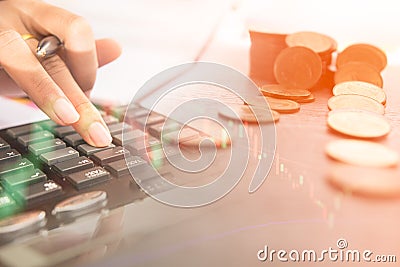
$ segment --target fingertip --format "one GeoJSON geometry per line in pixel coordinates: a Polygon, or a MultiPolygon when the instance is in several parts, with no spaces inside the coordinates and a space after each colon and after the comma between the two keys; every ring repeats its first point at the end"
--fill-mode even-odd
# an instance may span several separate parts
{"type": "Polygon", "coordinates": [[[111,144],[112,140],[112,138],[108,129],[101,123],[97,121],[95,121],[89,126],[88,131],[90,139],[93,141],[93,145],[97,147],[105,147],[111,144]]]}

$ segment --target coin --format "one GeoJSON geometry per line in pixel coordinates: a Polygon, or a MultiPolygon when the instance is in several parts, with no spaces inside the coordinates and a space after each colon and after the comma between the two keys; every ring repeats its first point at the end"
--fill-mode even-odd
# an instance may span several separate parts
{"type": "Polygon", "coordinates": [[[246,100],[246,104],[254,106],[257,106],[267,108],[266,103],[268,103],[270,109],[271,109],[280,113],[295,113],[299,111],[300,109],[300,104],[294,101],[286,99],[280,99],[269,97],[261,96],[257,96],[259,97],[255,97],[247,99],[246,100]]]}
{"type": "Polygon", "coordinates": [[[308,89],[313,87],[319,80],[322,74],[322,61],[318,54],[306,47],[296,46],[298,47],[289,47],[281,51],[275,60],[274,69],[274,74],[278,83],[291,88],[308,89]]]}
{"type": "Polygon", "coordinates": [[[329,112],[328,118],[327,122],[329,127],[336,131],[346,135],[362,138],[372,138],[381,137],[388,134],[392,128],[384,116],[369,112],[358,110],[339,110],[329,112]]]}
{"type": "Polygon", "coordinates": [[[334,76],[335,84],[343,82],[352,81],[362,81],[371,83],[378,86],[382,88],[383,84],[383,80],[379,72],[372,65],[360,62],[350,62],[340,66],[336,72],[334,76]]]}
{"type": "Polygon", "coordinates": [[[296,99],[296,102],[301,103],[311,103],[315,101],[315,98],[313,94],[310,94],[308,97],[296,99]]]}
{"type": "Polygon", "coordinates": [[[328,177],[328,181],[334,186],[346,192],[369,197],[395,197],[400,196],[400,184],[399,173],[390,168],[368,168],[340,163],[332,164],[328,177]]]}
{"type": "Polygon", "coordinates": [[[307,90],[303,89],[298,89],[285,86],[278,84],[268,84],[270,85],[266,85],[262,86],[260,90],[263,95],[272,97],[279,98],[294,100],[307,97],[310,96],[311,92],[307,90]]]}
{"type": "Polygon", "coordinates": [[[370,83],[357,81],[349,81],[351,82],[346,82],[340,83],[334,86],[333,91],[333,95],[352,94],[361,95],[372,98],[382,104],[386,104],[386,95],[382,88],[370,83]]]}
{"type": "Polygon", "coordinates": [[[225,138],[215,137],[199,136],[199,137],[185,141],[186,142],[181,142],[180,145],[186,147],[198,147],[201,145],[200,144],[205,147],[214,147],[214,145],[218,148],[224,148],[231,145],[231,141],[229,137],[230,136],[223,137],[225,138]]]}
{"type": "Polygon", "coordinates": [[[350,62],[360,62],[372,65],[379,72],[385,68],[387,64],[387,58],[385,54],[382,50],[377,47],[367,44],[355,44],[348,47],[341,52],[337,57],[336,65],[339,69],[344,65],[350,62]]]}
{"type": "Polygon", "coordinates": [[[341,162],[359,166],[374,167],[389,167],[397,165],[399,161],[399,155],[396,151],[392,150],[381,144],[373,142],[361,140],[347,139],[340,140],[336,140],[329,143],[328,144],[325,149],[326,153],[332,158],[341,162]]]}
{"type": "Polygon", "coordinates": [[[274,122],[279,120],[280,114],[275,111],[263,108],[257,107],[252,107],[243,105],[241,106],[234,106],[230,108],[232,109],[226,108],[221,108],[219,111],[219,115],[229,119],[251,123],[269,123],[274,122]]]}
{"type": "Polygon", "coordinates": [[[365,96],[357,95],[348,95],[342,94],[344,95],[340,95],[331,97],[328,101],[328,107],[330,110],[349,109],[355,109],[368,111],[376,113],[382,115],[385,113],[385,108],[382,104],[371,98],[365,96]]]}
{"type": "Polygon", "coordinates": [[[286,37],[286,44],[290,47],[299,46],[303,46],[311,49],[315,52],[322,55],[331,53],[337,49],[337,42],[330,37],[326,35],[315,32],[310,32],[304,31],[302,32],[298,32],[291,34],[286,37]]]}

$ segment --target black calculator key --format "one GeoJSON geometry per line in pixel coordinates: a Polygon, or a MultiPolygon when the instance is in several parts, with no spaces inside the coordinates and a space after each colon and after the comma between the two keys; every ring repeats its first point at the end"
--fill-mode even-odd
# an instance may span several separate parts
{"type": "Polygon", "coordinates": [[[129,174],[129,168],[134,171],[138,171],[145,166],[148,165],[146,161],[141,158],[137,156],[134,156],[127,159],[128,160],[123,159],[118,161],[112,162],[105,165],[105,169],[109,171],[113,176],[120,177],[129,174]]]}
{"type": "Polygon", "coordinates": [[[183,142],[188,141],[192,139],[195,139],[199,137],[199,132],[191,128],[185,127],[179,132],[173,132],[165,134],[162,137],[162,141],[165,142],[177,144],[183,142]]]}
{"type": "Polygon", "coordinates": [[[48,120],[40,122],[39,121],[38,125],[45,130],[47,130],[53,133],[54,133],[55,128],[62,127],[62,126],[58,124],[51,120],[48,120]]]}
{"type": "Polygon", "coordinates": [[[67,179],[75,188],[79,189],[78,190],[104,182],[110,179],[111,179],[110,173],[101,167],[96,167],[89,169],[68,175],[67,179]]]}
{"type": "Polygon", "coordinates": [[[131,130],[132,128],[133,127],[125,123],[116,123],[118,124],[113,124],[108,126],[110,132],[112,136],[120,134],[124,131],[131,130]]]}
{"type": "Polygon", "coordinates": [[[17,150],[13,149],[8,149],[6,150],[0,150],[0,165],[2,165],[6,164],[11,163],[19,159],[21,159],[21,155],[17,150]]]}
{"type": "Polygon", "coordinates": [[[28,150],[33,154],[36,156],[38,156],[44,153],[53,151],[67,147],[66,146],[66,144],[61,140],[57,138],[56,139],[52,139],[37,143],[32,144],[28,146],[28,150]]]}
{"type": "Polygon", "coordinates": [[[165,117],[161,115],[157,114],[151,114],[150,116],[146,117],[147,116],[143,117],[136,118],[136,122],[143,126],[147,126],[146,127],[160,123],[165,121],[165,117]]]}
{"type": "Polygon", "coordinates": [[[102,151],[95,153],[91,156],[91,159],[99,165],[103,166],[108,163],[122,159],[129,156],[130,152],[122,147],[119,146],[114,148],[102,151]]]}
{"type": "MultiPolygon", "coordinates": [[[[140,184],[141,187],[146,193],[154,195],[160,193],[168,191],[173,189],[174,187],[174,185],[172,185],[163,179],[144,179],[140,184]]],[[[165,174],[164,173],[163,177],[173,176],[169,173],[165,174]]]]}
{"type": "Polygon", "coordinates": [[[68,135],[64,137],[64,141],[69,145],[73,147],[77,147],[77,146],[85,143],[84,139],[83,138],[80,134],[76,133],[74,134],[68,135]]]}
{"type": "Polygon", "coordinates": [[[0,166],[0,178],[7,174],[23,172],[32,172],[34,168],[34,167],[33,163],[28,160],[24,158],[23,158],[14,162],[0,166]]]}
{"type": "Polygon", "coordinates": [[[81,157],[80,157],[65,161],[53,165],[53,169],[56,171],[59,176],[64,177],[68,175],[69,174],[83,170],[94,167],[94,165],[93,161],[84,156],[83,156],[81,157]]]}
{"type": "Polygon", "coordinates": [[[4,139],[0,138],[0,151],[6,150],[10,149],[10,146],[4,139]]]}
{"type": "Polygon", "coordinates": [[[138,129],[137,129],[119,134],[113,136],[113,143],[118,146],[122,146],[123,144],[127,144],[133,142],[133,141],[138,139],[141,138],[143,139],[146,135],[144,132],[138,129]]]}
{"type": "MultiPolygon", "coordinates": [[[[128,109],[130,110],[126,113],[125,120],[126,122],[131,123],[135,123],[137,119],[138,118],[146,116],[150,113],[149,112],[147,109],[139,108],[135,108],[137,109],[128,109]]],[[[122,117],[121,120],[123,119],[122,117]]]]}
{"type": "Polygon", "coordinates": [[[126,145],[127,149],[133,153],[135,155],[143,155],[147,152],[145,151],[157,150],[163,147],[161,141],[151,136],[147,139],[139,139],[131,143],[126,145]]]}
{"type": "Polygon", "coordinates": [[[97,152],[98,152],[109,149],[115,147],[115,145],[113,144],[108,145],[110,146],[104,147],[96,147],[86,144],[82,144],[77,147],[77,150],[82,154],[86,156],[90,156],[97,152]]]}
{"type": "Polygon", "coordinates": [[[71,126],[62,126],[54,129],[54,133],[57,137],[62,138],[63,138],[68,135],[76,133],[75,129],[71,126]]]}
{"type": "Polygon", "coordinates": [[[9,189],[28,185],[44,181],[48,178],[47,177],[42,171],[38,169],[34,169],[33,172],[23,172],[15,174],[7,175],[3,177],[2,178],[2,183],[9,189]]]}
{"type": "Polygon", "coordinates": [[[62,194],[62,187],[55,182],[51,180],[46,180],[48,181],[44,181],[30,185],[26,187],[22,187],[18,189],[16,189],[14,193],[17,201],[19,201],[24,204],[29,206],[29,205],[47,200],[47,199],[56,197],[62,194]]]}
{"type": "Polygon", "coordinates": [[[179,149],[172,146],[163,146],[165,147],[155,150],[148,151],[148,153],[146,153],[145,158],[149,160],[148,161],[153,163],[157,165],[162,163],[161,161],[167,160],[166,159],[167,157],[170,158],[178,156],[182,157],[181,153],[179,149]]]}
{"type": "Polygon", "coordinates": [[[107,125],[115,124],[119,122],[119,120],[115,117],[111,115],[106,115],[108,116],[104,116],[102,117],[104,121],[107,125]]]}
{"type": "Polygon", "coordinates": [[[7,135],[11,137],[13,139],[15,139],[20,136],[32,133],[39,131],[43,130],[42,129],[39,125],[33,124],[29,124],[31,125],[27,125],[11,128],[6,131],[7,135]]]}
{"type": "Polygon", "coordinates": [[[154,136],[158,138],[162,137],[161,136],[161,133],[165,134],[168,133],[175,131],[177,131],[181,129],[182,125],[176,122],[170,121],[167,122],[169,123],[161,123],[153,125],[148,128],[149,133],[154,136]]]}
{"type": "Polygon", "coordinates": [[[20,135],[17,139],[18,143],[24,147],[28,147],[30,144],[39,142],[51,139],[55,138],[54,137],[54,135],[48,131],[41,131],[21,136],[20,135]]]}
{"type": "Polygon", "coordinates": [[[39,158],[46,164],[49,166],[53,165],[60,162],[79,157],[79,152],[78,152],[72,148],[68,147],[54,151],[48,152],[41,154],[39,158]]]}
{"type": "MultiPolygon", "coordinates": [[[[112,115],[121,121],[124,120],[124,115],[125,117],[126,113],[128,106],[121,106],[113,109],[111,113],[111,115],[112,115]]],[[[148,111],[135,105],[130,104],[129,107],[128,111],[128,115],[131,115],[129,114],[134,113],[140,116],[140,114],[138,113],[145,111],[147,112],[148,111]]]]}

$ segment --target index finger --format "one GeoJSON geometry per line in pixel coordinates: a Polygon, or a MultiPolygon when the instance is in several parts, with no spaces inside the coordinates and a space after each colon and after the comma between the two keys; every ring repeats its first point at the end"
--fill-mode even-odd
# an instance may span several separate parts
{"type": "Polygon", "coordinates": [[[65,61],[68,66],[73,77],[83,91],[91,90],[94,85],[98,66],[95,41],[93,32],[88,22],[84,19],[63,9],[53,6],[43,2],[38,2],[32,7],[34,15],[25,23],[31,32],[35,32],[44,36],[52,34],[58,37],[64,43],[65,57],[65,61]]]}

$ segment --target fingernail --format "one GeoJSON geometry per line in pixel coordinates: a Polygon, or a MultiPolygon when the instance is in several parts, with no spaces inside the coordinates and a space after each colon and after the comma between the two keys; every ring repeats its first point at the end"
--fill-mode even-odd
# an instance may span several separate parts
{"type": "Polygon", "coordinates": [[[93,140],[97,147],[98,146],[106,146],[110,144],[112,140],[112,138],[108,130],[99,122],[93,122],[88,129],[90,138],[93,140]]]}
{"type": "Polygon", "coordinates": [[[58,98],[60,99],[56,100],[53,106],[54,111],[59,118],[61,120],[66,124],[70,124],[74,123],[78,121],[80,117],[79,113],[76,111],[74,107],[70,102],[63,98],[58,98]]]}

